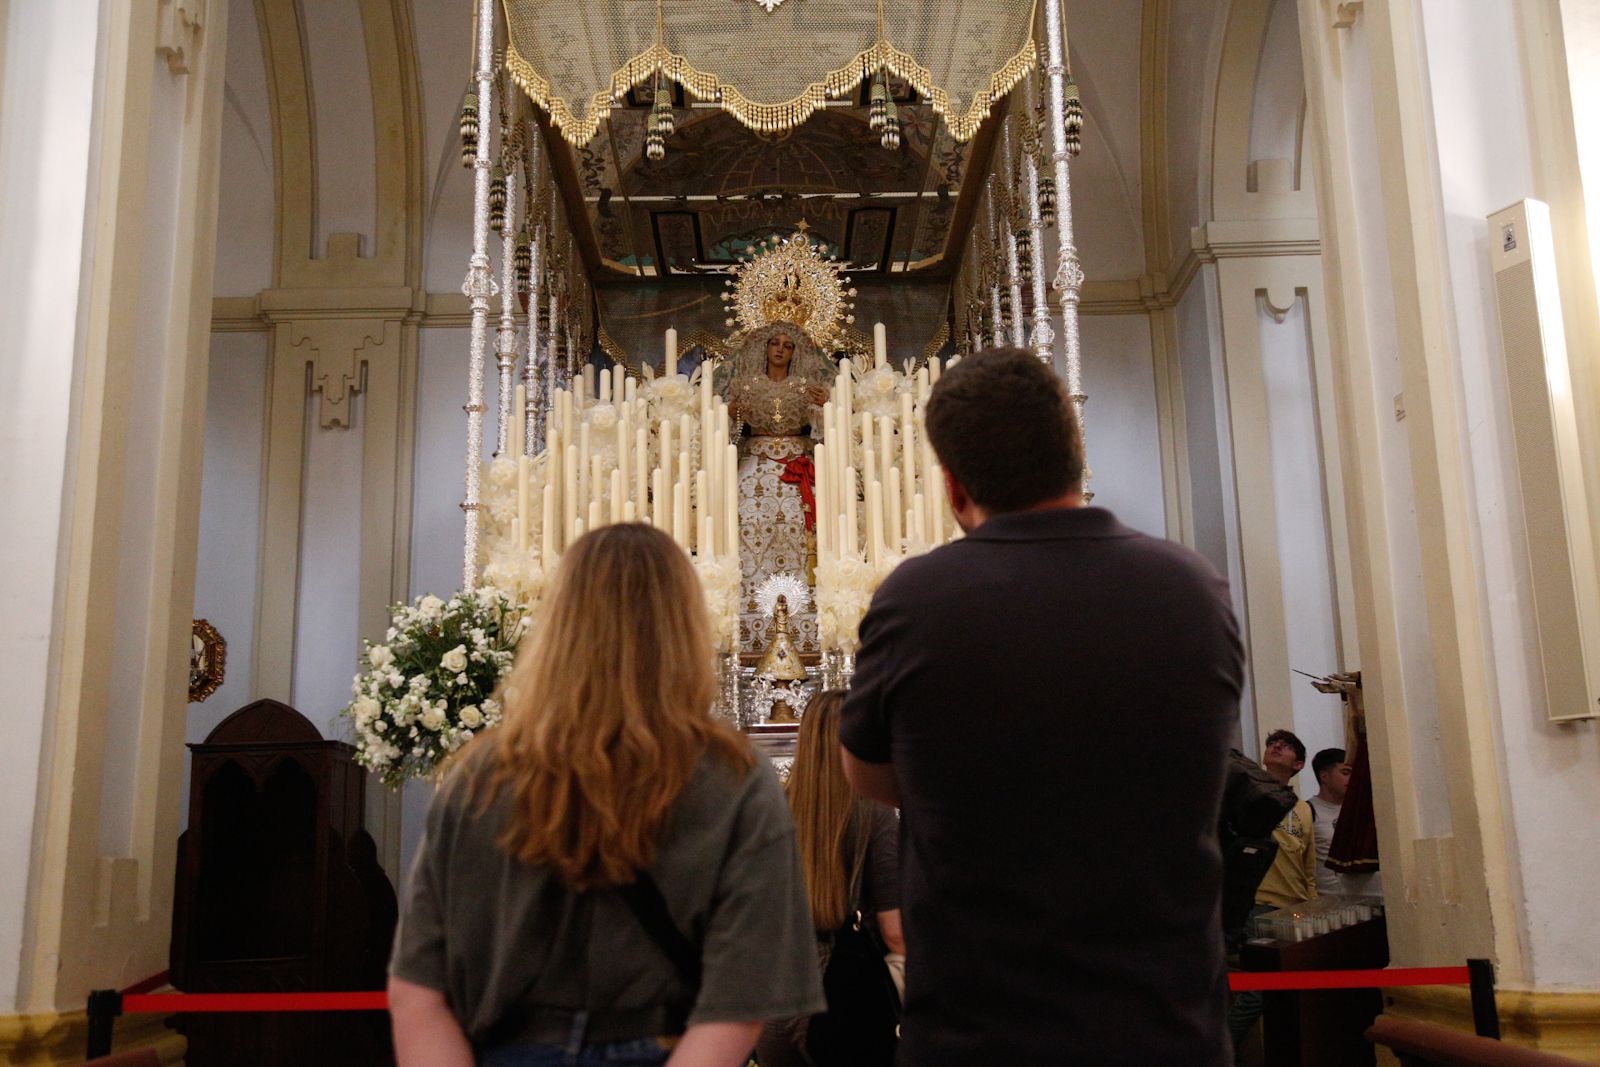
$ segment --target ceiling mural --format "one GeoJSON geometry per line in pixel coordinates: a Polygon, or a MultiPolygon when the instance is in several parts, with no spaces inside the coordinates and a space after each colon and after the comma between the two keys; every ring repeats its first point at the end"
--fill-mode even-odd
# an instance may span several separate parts
{"type": "Polygon", "coordinates": [[[825,108],[795,130],[757,134],[716,107],[689,107],[680,89],[674,89],[675,132],[666,140],[666,157],[653,162],[645,158],[644,141],[653,95],[648,85],[630,92],[592,141],[571,153],[605,277],[646,281],[724,273],[760,238],[789,232],[803,217],[814,240],[848,263],[852,273],[913,273],[943,277],[946,258],[955,259],[951,232],[963,183],[976,153],[974,144],[955,141],[933,110],[904,83],[894,86],[903,133],[901,148],[887,151],[869,125],[865,96],[825,108]]]}

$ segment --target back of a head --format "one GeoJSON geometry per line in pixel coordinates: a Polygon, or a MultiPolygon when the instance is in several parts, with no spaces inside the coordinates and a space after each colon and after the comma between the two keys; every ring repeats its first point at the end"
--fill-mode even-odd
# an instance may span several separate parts
{"type": "Polygon", "coordinates": [[[834,929],[844,921],[847,904],[846,871],[842,851],[845,836],[863,808],[844,776],[840,753],[839,726],[845,694],[842,689],[817,692],[803,714],[787,788],[815,929],[834,929]]]}
{"type": "Polygon", "coordinates": [[[495,739],[495,782],[509,784],[515,799],[502,843],[526,862],[550,864],[573,889],[624,882],[650,862],[667,813],[703,752],[714,747],[736,764],[751,765],[749,746],[708,714],[716,692],[709,625],[699,580],[687,556],[669,536],[644,524],[619,524],[598,528],[576,541],[565,553],[532,631],[503,687],[504,716],[495,739]]]}
{"type": "Polygon", "coordinates": [[[1084,457],[1077,419],[1062,382],[1031,351],[1010,347],[985,350],[965,358],[945,372],[934,388],[927,405],[926,431],[942,465],[976,503],[991,512],[1019,511],[1064,495],[1082,486],[1084,457]]]}

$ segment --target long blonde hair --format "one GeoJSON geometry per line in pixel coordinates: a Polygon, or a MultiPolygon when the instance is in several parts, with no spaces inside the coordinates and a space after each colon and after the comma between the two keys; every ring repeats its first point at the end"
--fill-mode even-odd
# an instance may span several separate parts
{"type": "Polygon", "coordinates": [[[709,715],[716,689],[708,620],[699,579],[687,556],[668,535],[644,524],[616,524],[586,533],[565,552],[536,627],[502,686],[503,722],[493,731],[489,799],[508,786],[512,803],[501,844],[524,862],[550,865],[572,890],[625,883],[653,862],[667,815],[703,753],[711,750],[737,769],[755,766],[754,754],[742,736],[709,715]]]}
{"type": "Polygon", "coordinates": [[[818,930],[832,930],[844,923],[849,905],[848,871],[843,852],[848,839],[854,847],[856,862],[862,861],[868,826],[867,804],[853,793],[844,775],[840,756],[839,721],[845,694],[841,689],[817,692],[803,714],[787,789],[814,927],[818,930]]]}

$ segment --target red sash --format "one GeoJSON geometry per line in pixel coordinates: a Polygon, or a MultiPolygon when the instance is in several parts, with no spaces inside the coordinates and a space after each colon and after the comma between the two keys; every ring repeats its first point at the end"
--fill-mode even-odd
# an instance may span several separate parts
{"type": "Polygon", "coordinates": [[[784,465],[779,479],[784,483],[798,486],[802,502],[805,524],[807,531],[815,530],[815,469],[812,459],[806,455],[800,455],[789,459],[784,465]]]}

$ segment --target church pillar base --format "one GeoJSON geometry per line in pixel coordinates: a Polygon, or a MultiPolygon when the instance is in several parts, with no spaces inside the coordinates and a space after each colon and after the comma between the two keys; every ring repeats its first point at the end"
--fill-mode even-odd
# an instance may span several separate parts
{"type": "MultiPolygon", "coordinates": [[[[83,1010],[59,1013],[0,1015],[0,1063],[41,1067],[82,1063],[87,1042],[87,1014],[83,1010]]],[[[142,1015],[118,1018],[115,1029],[114,1051],[121,1052],[148,1048],[156,1051],[163,1067],[184,1064],[188,1044],[183,1036],[167,1028],[164,1017],[142,1015]]]]}
{"type": "MultiPolygon", "coordinates": [[[[1496,995],[1504,1041],[1509,1043],[1569,1057],[1580,1062],[1600,1065],[1600,992],[1570,992],[1499,990],[1496,995]]],[[[1465,987],[1432,988],[1396,989],[1385,994],[1385,1012],[1394,1015],[1472,1033],[1473,1027],[1469,993],[1465,987]]]]}

